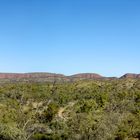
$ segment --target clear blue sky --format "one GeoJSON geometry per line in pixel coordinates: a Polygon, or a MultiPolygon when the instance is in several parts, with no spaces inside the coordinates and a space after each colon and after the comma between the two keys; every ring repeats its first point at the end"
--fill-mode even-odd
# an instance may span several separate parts
{"type": "Polygon", "coordinates": [[[93,72],[108,76],[119,76],[127,72],[140,73],[140,0],[0,0],[0,72],[51,72],[67,74],[68,75],[81,72],[93,72]]]}

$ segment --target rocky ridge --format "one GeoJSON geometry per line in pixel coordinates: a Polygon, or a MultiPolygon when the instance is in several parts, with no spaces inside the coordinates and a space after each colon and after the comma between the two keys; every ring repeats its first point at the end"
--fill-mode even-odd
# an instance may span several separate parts
{"type": "MultiPolygon", "coordinates": [[[[66,76],[62,74],[50,73],[45,73],[47,72],[41,73],[37,72],[39,73],[0,73],[0,79],[38,79],[36,78],[45,79],[61,79],[65,80],[80,79],[114,79],[117,77],[105,77],[95,73],[81,73],[69,76],[66,76]]],[[[139,74],[128,73],[120,77],[120,79],[131,78],[140,78],[140,74],[139,74]]]]}

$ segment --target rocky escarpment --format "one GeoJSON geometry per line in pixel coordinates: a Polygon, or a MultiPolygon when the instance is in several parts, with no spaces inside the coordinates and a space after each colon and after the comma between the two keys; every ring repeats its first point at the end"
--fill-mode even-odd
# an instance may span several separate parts
{"type": "Polygon", "coordinates": [[[77,74],[70,76],[73,78],[87,79],[99,79],[104,78],[104,77],[98,74],[94,73],[79,73],[81,74],[77,74]]]}
{"type": "Polygon", "coordinates": [[[119,78],[122,78],[120,79],[125,78],[140,78],[140,74],[128,73],[126,74],[119,78]]]}
{"type": "MultiPolygon", "coordinates": [[[[52,81],[50,82],[55,81],[71,81],[87,79],[106,79],[110,80],[115,79],[119,79],[115,77],[105,77],[95,73],[81,73],[69,76],[66,76],[62,74],[49,73],[45,73],[45,72],[43,73],[0,73],[0,81],[8,80],[13,81],[20,81],[18,80],[24,81],[22,80],[27,81],[35,81],[39,82],[52,81]]],[[[140,78],[140,74],[136,74],[128,73],[120,77],[120,79],[131,78],[140,78]]]]}
{"type": "Polygon", "coordinates": [[[98,74],[92,73],[83,73],[77,74],[70,76],[66,76],[61,74],[49,73],[23,73],[25,74],[17,73],[0,73],[0,78],[3,79],[8,78],[6,79],[19,78],[51,78],[49,77],[58,78],[72,78],[87,79],[97,79],[104,78],[104,77],[98,74]]]}
{"type": "Polygon", "coordinates": [[[59,77],[63,77],[61,78],[65,77],[65,76],[61,74],[49,73],[22,73],[24,74],[18,73],[0,73],[0,77],[1,79],[5,79],[8,78],[6,79],[19,78],[43,78],[56,77],[56,78],[59,77]]]}

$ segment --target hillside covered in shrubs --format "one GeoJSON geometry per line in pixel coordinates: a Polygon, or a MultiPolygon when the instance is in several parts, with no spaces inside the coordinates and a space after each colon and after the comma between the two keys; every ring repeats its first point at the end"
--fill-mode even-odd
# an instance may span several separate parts
{"type": "Polygon", "coordinates": [[[101,80],[103,79],[95,80],[85,80],[70,82],[15,82],[13,83],[9,82],[0,84],[0,140],[136,140],[140,139],[140,79],[129,79],[123,79],[101,80]]]}

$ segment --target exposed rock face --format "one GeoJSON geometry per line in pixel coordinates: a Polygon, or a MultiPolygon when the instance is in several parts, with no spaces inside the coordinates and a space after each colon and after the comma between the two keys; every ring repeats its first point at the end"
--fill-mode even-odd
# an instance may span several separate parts
{"type": "Polygon", "coordinates": [[[3,79],[9,79],[16,78],[14,79],[19,78],[43,78],[56,77],[56,78],[59,77],[66,77],[64,75],[51,73],[27,73],[23,74],[17,73],[0,73],[0,78],[3,79]]]}
{"type": "Polygon", "coordinates": [[[0,78],[3,79],[9,78],[7,79],[12,78],[28,78],[29,75],[25,74],[18,74],[12,73],[14,74],[10,73],[0,73],[0,78]]]}
{"type": "Polygon", "coordinates": [[[90,79],[99,79],[104,78],[104,77],[98,74],[94,73],[80,73],[82,74],[77,74],[70,76],[73,78],[77,78],[90,79]]]}
{"type": "Polygon", "coordinates": [[[128,74],[123,75],[121,78],[140,78],[140,74],[126,73],[128,74]]]}
{"type": "MultiPolygon", "coordinates": [[[[44,81],[56,81],[54,80],[66,81],[88,79],[111,79],[109,80],[114,79],[118,79],[115,77],[104,77],[98,74],[94,73],[82,73],[69,76],[61,75],[63,74],[47,73],[0,73],[0,79],[9,79],[11,80],[16,79],[14,80],[21,79],[31,80],[44,81]]],[[[140,78],[140,74],[134,74],[128,73],[119,78],[121,79],[128,78],[140,78]]]]}

